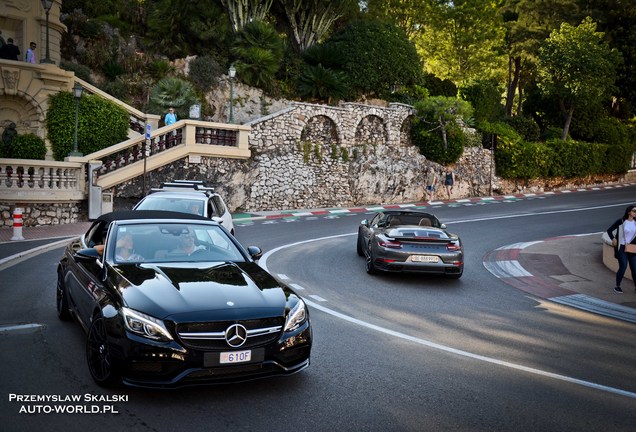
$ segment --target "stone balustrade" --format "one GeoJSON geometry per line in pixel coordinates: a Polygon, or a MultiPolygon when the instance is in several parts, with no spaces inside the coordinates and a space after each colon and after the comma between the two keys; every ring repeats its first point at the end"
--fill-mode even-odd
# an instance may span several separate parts
{"type": "Polygon", "coordinates": [[[79,162],[67,162],[13,159],[0,159],[0,202],[65,202],[70,200],[77,201],[85,198],[85,179],[84,164],[79,162]]]}

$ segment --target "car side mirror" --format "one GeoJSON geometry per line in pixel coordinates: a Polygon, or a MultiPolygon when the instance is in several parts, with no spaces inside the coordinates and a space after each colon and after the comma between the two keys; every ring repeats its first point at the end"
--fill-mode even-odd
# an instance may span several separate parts
{"type": "Polygon", "coordinates": [[[442,229],[447,229],[447,228],[446,224],[441,224],[440,227],[442,229]]]}
{"type": "Polygon", "coordinates": [[[261,249],[259,247],[255,246],[248,246],[247,250],[249,254],[252,259],[257,260],[261,258],[263,253],[261,249]]]}
{"type": "Polygon", "coordinates": [[[360,224],[367,227],[369,226],[369,221],[367,219],[363,219],[365,220],[362,220],[360,224]]]}
{"type": "Polygon", "coordinates": [[[73,254],[74,258],[77,262],[92,263],[96,261],[100,258],[98,251],[94,248],[85,248],[79,250],[73,254]]]}
{"type": "Polygon", "coordinates": [[[223,224],[223,220],[222,218],[217,216],[213,216],[211,219],[211,220],[216,222],[220,224],[223,224]]]}

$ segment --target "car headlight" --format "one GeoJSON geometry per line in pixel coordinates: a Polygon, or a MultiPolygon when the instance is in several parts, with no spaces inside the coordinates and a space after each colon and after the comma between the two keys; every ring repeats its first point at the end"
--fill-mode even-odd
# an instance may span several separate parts
{"type": "Polygon", "coordinates": [[[307,314],[306,307],[303,301],[299,299],[292,309],[291,309],[287,315],[284,330],[286,332],[295,330],[307,320],[307,314]]]}
{"type": "Polygon", "coordinates": [[[126,328],[131,332],[139,336],[160,341],[169,341],[173,339],[161,320],[155,318],[137,311],[132,310],[124,307],[122,311],[126,328]]]}

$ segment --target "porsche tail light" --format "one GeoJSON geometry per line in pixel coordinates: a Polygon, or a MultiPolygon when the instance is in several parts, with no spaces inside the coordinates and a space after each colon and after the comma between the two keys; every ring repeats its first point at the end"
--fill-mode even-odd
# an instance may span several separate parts
{"type": "Polygon", "coordinates": [[[449,242],[447,245],[447,250],[452,252],[461,250],[461,244],[460,246],[459,242],[449,242]]]}
{"type": "Polygon", "coordinates": [[[402,248],[402,244],[400,242],[392,241],[382,241],[378,242],[378,245],[382,247],[394,249],[398,249],[402,248]]]}

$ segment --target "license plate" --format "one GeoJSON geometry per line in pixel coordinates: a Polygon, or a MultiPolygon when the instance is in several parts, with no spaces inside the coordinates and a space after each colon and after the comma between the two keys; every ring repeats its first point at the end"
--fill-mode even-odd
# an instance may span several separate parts
{"type": "Polygon", "coordinates": [[[240,351],[224,352],[220,353],[220,364],[231,364],[242,363],[251,361],[252,355],[252,350],[246,350],[244,351],[240,351]]]}
{"type": "Polygon", "coordinates": [[[411,257],[411,261],[415,262],[436,263],[440,260],[438,256],[424,255],[414,255],[412,256],[411,257]]]}

